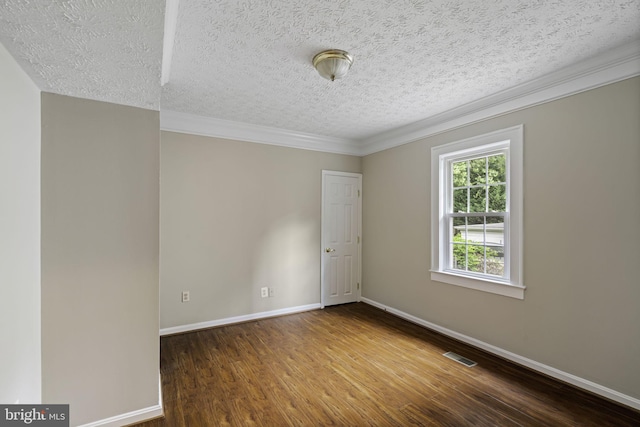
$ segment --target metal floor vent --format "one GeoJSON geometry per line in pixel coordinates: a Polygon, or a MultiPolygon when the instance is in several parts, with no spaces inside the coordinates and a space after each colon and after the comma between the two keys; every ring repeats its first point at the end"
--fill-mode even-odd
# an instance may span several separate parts
{"type": "Polygon", "coordinates": [[[460,363],[468,367],[472,367],[476,365],[477,365],[477,363],[471,360],[457,354],[457,353],[452,352],[448,352],[443,354],[444,356],[460,363]]]}

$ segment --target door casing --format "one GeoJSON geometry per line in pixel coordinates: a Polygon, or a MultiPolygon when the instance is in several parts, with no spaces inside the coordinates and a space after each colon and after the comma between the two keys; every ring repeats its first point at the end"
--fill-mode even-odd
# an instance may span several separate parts
{"type": "Polygon", "coordinates": [[[357,285],[354,301],[360,301],[361,296],[362,284],[361,280],[362,274],[362,178],[362,174],[336,171],[322,170],[322,192],[321,215],[321,245],[320,249],[321,271],[321,307],[324,308],[328,301],[329,287],[329,283],[327,275],[328,254],[324,250],[330,246],[327,240],[327,235],[328,219],[326,213],[326,182],[328,176],[332,176],[356,178],[358,183],[357,186],[358,195],[357,200],[357,212],[356,216],[357,228],[357,236],[358,240],[357,245],[356,279],[357,285]]]}

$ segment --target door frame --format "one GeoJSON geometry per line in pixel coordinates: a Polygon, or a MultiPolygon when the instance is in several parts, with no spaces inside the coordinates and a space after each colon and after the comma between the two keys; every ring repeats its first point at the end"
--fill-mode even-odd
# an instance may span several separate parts
{"type": "Polygon", "coordinates": [[[363,194],[362,187],[362,173],[356,173],[327,170],[322,170],[321,201],[321,220],[320,253],[321,280],[320,287],[320,304],[321,308],[325,308],[325,273],[324,250],[325,246],[324,235],[325,207],[325,177],[329,175],[333,176],[350,177],[358,178],[358,187],[359,195],[357,204],[358,208],[357,223],[358,221],[358,233],[359,241],[357,245],[358,256],[357,275],[357,280],[358,286],[356,299],[359,303],[361,299],[362,283],[362,220],[362,198],[363,194]]]}

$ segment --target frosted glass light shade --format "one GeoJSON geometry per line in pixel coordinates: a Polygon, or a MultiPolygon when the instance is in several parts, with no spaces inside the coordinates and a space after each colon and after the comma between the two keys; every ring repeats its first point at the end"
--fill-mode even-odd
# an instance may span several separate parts
{"type": "Polygon", "coordinates": [[[339,50],[329,50],[318,53],[313,59],[313,64],[320,75],[324,78],[332,81],[344,77],[349,70],[353,62],[353,57],[345,51],[339,50]]]}

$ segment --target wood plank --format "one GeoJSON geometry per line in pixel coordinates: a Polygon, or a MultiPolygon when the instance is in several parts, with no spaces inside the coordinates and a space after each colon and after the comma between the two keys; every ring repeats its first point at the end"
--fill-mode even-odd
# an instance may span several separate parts
{"type": "Polygon", "coordinates": [[[354,303],[325,309],[161,338],[161,370],[165,418],[141,423],[137,427],[191,426],[431,426],[640,426],[640,413],[543,376],[362,303],[354,303]],[[445,351],[453,351],[479,363],[476,367],[468,368],[442,356],[445,351]]]}

